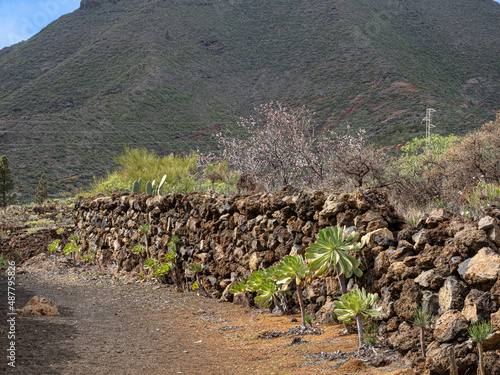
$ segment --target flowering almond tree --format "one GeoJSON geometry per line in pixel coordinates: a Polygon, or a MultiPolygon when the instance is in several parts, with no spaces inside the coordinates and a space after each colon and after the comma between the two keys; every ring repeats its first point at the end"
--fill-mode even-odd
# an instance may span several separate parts
{"type": "Polygon", "coordinates": [[[257,117],[242,118],[238,124],[238,132],[230,131],[223,135],[218,133],[219,145],[222,150],[222,157],[228,160],[232,167],[242,172],[250,172],[270,189],[290,184],[299,185],[319,183],[325,179],[325,156],[326,142],[321,141],[314,133],[313,114],[304,107],[294,108],[279,102],[271,102],[254,109],[257,113],[257,117]]]}

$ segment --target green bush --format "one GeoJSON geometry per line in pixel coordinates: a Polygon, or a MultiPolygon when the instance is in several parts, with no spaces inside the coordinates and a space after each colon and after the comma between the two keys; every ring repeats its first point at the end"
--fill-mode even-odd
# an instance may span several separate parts
{"type": "MultiPolygon", "coordinates": [[[[92,193],[96,194],[100,192],[107,193],[117,190],[124,190],[131,187],[134,181],[142,178],[143,181],[161,181],[164,175],[166,175],[165,183],[163,185],[160,193],[171,193],[178,192],[185,193],[193,190],[196,183],[194,177],[197,171],[198,157],[195,152],[187,156],[179,156],[171,154],[163,157],[156,155],[154,151],[149,151],[145,149],[135,149],[125,148],[124,152],[115,159],[120,167],[101,180],[95,180],[92,189],[92,193]]],[[[146,183],[140,191],[145,192],[146,183]]]]}

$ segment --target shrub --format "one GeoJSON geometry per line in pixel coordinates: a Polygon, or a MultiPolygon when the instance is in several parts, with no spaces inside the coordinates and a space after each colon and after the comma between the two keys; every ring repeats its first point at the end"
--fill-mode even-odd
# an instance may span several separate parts
{"type": "Polygon", "coordinates": [[[500,112],[495,121],[485,124],[482,128],[475,132],[466,135],[461,142],[454,147],[449,149],[444,156],[446,167],[445,173],[447,177],[444,187],[448,199],[456,201],[460,198],[460,194],[469,187],[474,187],[480,182],[484,182],[488,184],[500,184],[500,112]]]}
{"type": "Polygon", "coordinates": [[[47,179],[45,174],[42,174],[42,175],[39,181],[38,186],[35,191],[35,202],[40,205],[44,203],[49,198],[48,196],[47,179]]]}
{"type": "Polygon", "coordinates": [[[0,207],[6,207],[7,205],[15,203],[16,199],[15,196],[10,194],[9,192],[14,189],[14,183],[12,177],[12,172],[9,166],[9,161],[6,155],[3,155],[0,159],[0,207]]]}
{"type": "Polygon", "coordinates": [[[342,136],[336,136],[331,142],[328,152],[328,161],[329,171],[328,180],[336,186],[346,184],[355,188],[370,186],[375,187],[383,187],[392,185],[396,179],[397,175],[395,168],[389,168],[391,161],[390,157],[382,150],[368,144],[364,131],[361,130],[354,134],[350,134],[350,130],[348,127],[348,133],[342,136]]]}
{"type": "Polygon", "coordinates": [[[447,150],[451,148],[458,142],[459,138],[453,135],[446,137],[434,134],[428,138],[416,138],[401,148],[402,156],[396,160],[392,167],[399,169],[399,179],[394,189],[400,198],[402,197],[404,201],[419,205],[428,205],[437,199],[441,199],[443,195],[442,189],[445,178],[445,168],[443,160],[443,156],[447,150]]]}
{"type": "MultiPolygon", "coordinates": [[[[179,156],[171,154],[163,157],[157,156],[154,151],[149,152],[147,149],[135,149],[125,148],[124,152],[115,159],[120,168],[108,174],[106,178],[95,181],[91,191],[95,194],[102,192],[111,192],[117,189],[124,190],[130,187],[134,181],[141,178],[145,181],[161,181],[163,176],[166,175],[165,181],[160,193],[171,193],[178,192],[185,193],[193,190],[196,182],[194,176],[197,171],[198,157],[194,152],[187,156],[179,156]]],[[[141,191],[145,193],[145,183],[141,191]]]]}

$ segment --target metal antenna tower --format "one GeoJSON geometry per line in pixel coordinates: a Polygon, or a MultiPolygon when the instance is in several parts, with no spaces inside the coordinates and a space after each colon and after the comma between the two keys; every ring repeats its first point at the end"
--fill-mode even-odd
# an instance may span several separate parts
{"type": "Polygon", "coordinates": [[[436,112],[437,111],[431,108],[427,108],[426,113],[426,117],[421,121],[426,121],[426,152],[427,154],[428,144],[428,139],[431,135],[431,129],[436,127],[436,126],[432,124],[432,113],[436,112]]]}

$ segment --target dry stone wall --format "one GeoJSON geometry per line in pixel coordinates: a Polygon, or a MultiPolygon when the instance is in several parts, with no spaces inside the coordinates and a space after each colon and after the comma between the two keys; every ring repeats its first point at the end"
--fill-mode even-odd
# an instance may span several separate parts
{"type": "Polygon", "coordinates": [[[237,195],[229,197],[194,192],[184,195],[152,196],[123,193],[109,197],[99,196],[79,201],[76,207],[78,232],[84,240],[83,251],[95,251],[102,262],[116,262],[119,268],[130,271],[138,267],[140,259],[130,251],[135,245],[144,243],[138,228],[147,223],[151,225],[149,238],[150,250],[154,257],[161,260],[167,251],[167,244],[174,234],[180,238],[178,248],[183,268],[192,261],[198,261],[205,265],[205,274],[210,282],[212,291],[220,296],[229,283],[240,277],[245,277],[257,269],[270,266],[286,255],[303,252],[315,238],[320,228],[337,224],[356,227],[362,231],[384,228],[398,232],[405,223],[387,203],[387,197],[382,193],[372,191],[358,192],[354,194],[332,194],[322,191],[307,192],[286,189],[275,194],[237,195]]]}
{"type": "MultiPolygon", "coordinates": [[[[460,374],[477,365],[474,347],[467,337],[467,326],[480,319],[491,320],[495,328],[500,332],[500,225],[500,210],[492,208],[486,217],[475,223],[454,218],[444,210],[438,210],[421,218],[415,227],[396,214],[385,193],[373,190],[360,190],[353,194],[318,191],[298,191],[288,188],[274,194],[238,195],[227,197],[194,192],[184,195],[153,196],[122,193],[109,197],[99,196],[80,201],[76,207],[78,232],[84,240],[84,251],[95,251],[102,262],[116,262],[119,268],[129,271],[138,268],[139,258],[130,249],[143,242],[138,229],[145,222],[151,225],[149,240],[153,256],[161,260],[167,251],[167,245],[172,235],[179,236],[180,267],[184,270],[193,260],[204,264],[204,280],[213,295],[228,300],[233,298],[226,291],[232,281],[250,275],[254,270],[271,266],[286,255],[304,252],[321,228],[341,224],[360,232],[366,245],[355,254],[365,267],[364,276],[350,281],[349,287],[356,285],[381,295],[382,316],[381,332],[387,339],[388,344],[418,362],[418,331],[411,326],[412,307],[426,302],[437,316],[435,329],[430,330],[427,339],[429,346],[427,362],[431,374],[448,374],[449,344],[454,345],[460,374]]],[[[318,322],[330,323],[334,300],[340,295],[337,280],[330,276],[314,280],[304,290],[309,315],[314,313],[318,322]]],[[[491,374],[496,373],[500,357],[500,334],[495,334],[487,341],[486,365],[491,374]]]]}

